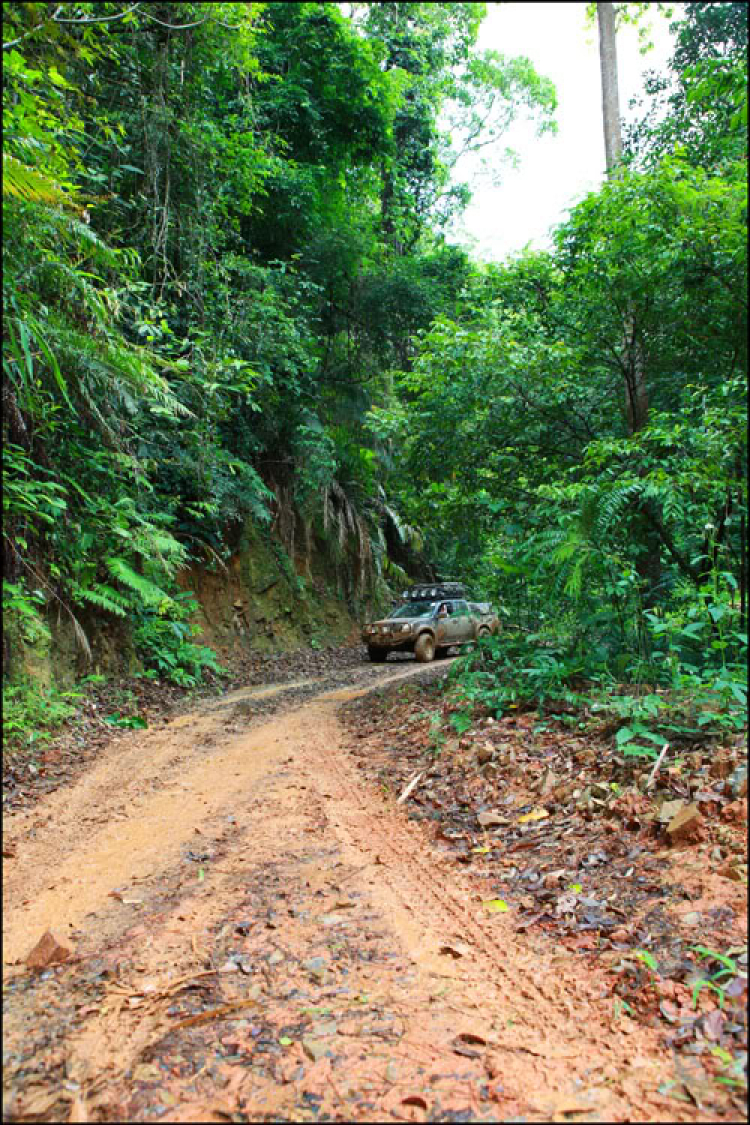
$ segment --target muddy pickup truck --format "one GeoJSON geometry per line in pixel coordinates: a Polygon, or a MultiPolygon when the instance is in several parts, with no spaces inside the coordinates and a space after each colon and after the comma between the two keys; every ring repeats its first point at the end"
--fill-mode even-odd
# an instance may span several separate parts
{"type": "Polygon", "coordinates": [[[425,663],[444,656],[452,646],[475,642],[482,636],[489,635],[497,630],[497,618],[487,603],[469,603],[460,584],[450,583],[414,587],[402,595],[402,599],[386,618],[365,625],[362,630],[362,639],[367,647],[369,659],[373,662],[384,662],[390,652],[414,652],[417,661],[425,663]]]}

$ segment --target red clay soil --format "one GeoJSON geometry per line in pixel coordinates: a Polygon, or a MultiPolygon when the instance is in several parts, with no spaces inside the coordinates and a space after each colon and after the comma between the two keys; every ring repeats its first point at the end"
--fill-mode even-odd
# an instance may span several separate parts
{"type": "MultiPolygon", "coordinates": [[[[568,1121],[731,1121],[742,1116],[730,1089],[694,1076],[681,1077],[659,1026],[648,1026],[613,1007],[610,965],[589,962],[539,926],[519,931],[513,911],[488,913],[480,879],[442,846],[431,820],[409,820],[400,792],[362,771],[368,735],[354,739],[340,708],[379,684],[440,676],[443,666],[401,664],[348,670],[349,686],[284,700],[283,688],[235,692],[150,729],[118,734],[79,778],[4,819],[4,919],[4,1121],[568,1121]],[[47,930],[68,959],[28,968],[26,959],[47,930]],[[273,698],[276,714],[261,710],[273,698]]],[[[373,756],[383,750],[373,730],[373,756]]]]}

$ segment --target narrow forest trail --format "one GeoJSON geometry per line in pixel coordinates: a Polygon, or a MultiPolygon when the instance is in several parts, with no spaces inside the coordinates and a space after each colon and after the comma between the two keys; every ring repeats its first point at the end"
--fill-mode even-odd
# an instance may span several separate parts
{"type": "Polygon", "coordinates": [[[4,865],[4,1119],[60,1121],[393,1120],[722,1120],[657,1092],[674,1070],[653,1030],[612,1016],[612,1006],[594,972],[582,977],[580,960],[542,935],[516,935],[503,914],[487,915],[472,881],[432,847],[426,826],[409,822],[396,802],[362,777],[336,712],[342,703],[388,682],[442,674],[445,663],[427,668],[407,663],[350,672],[350,684],[329,690],[325,681],[238,692],[166,722],[159,729],[123,733],[79,780],[4,820],[16,856],[4,865]],[[74,952],[70,961],[42,973],[31,973],[22,962],[47,928],[74,952]],[[255,704],[287,690],[293,698],[274,715],[252,714],[255,704]],[[292,688],[316,693],[301,703],[292,688]]]}

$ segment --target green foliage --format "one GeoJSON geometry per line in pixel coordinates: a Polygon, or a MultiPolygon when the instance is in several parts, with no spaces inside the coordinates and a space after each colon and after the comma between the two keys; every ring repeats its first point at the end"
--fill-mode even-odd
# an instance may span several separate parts
{"type": "Polygon", "coordinates": [[[187,619],[198,610],[198,604],[191,594],[182,593],[170,598],[168,607],[162,602],[152,608],[143,607],[137,614],[133,636],[136,650],[146,669],[146,676],[165,678],[182,687],[194,687],[202,681],[207,670],[219,677],[227,673],[219,664],[215,652],[207,646],[193,643],[193,638],[200,634],[200,628],[187,619]]]}
{"type": "Polygon", "coordinates": [[[30,592],[24,582],[12,583],[3,580],[2,605],[5,627],[16,632],[27,645],[33,646],[41,642],[49,642],[51,633],[42,613],[45,602],[44,592],[38,588],[30,592]]]}
{"type": "Polygon", "coordinates": [[[658,964],[655,957],[647,951],[643,950],[637,950],[633,952],[637,959],[641,961],[650,969],[653,974],[658,974],[658,964]]]}
{"type": "Polygon", "coordinates": [[[719,1008],[723,1011],[726,1001],[725,987],[729,982],[727,978],[735,979],[742,974],[737,962],[730,957],[701,945],[690,947],[708,962],[713,961],[720,967],[707,977],[702,977],[695,982],[692,992],[692,999],[693,1009],[697,1008],[698,1000],[701,991],[706,988],[716,993],[719,1003],[719,1008]]]}
{"type": "Polygon", "coordinates": [[[12,684],[4,683],[2,696],[3,708],[3,755],[9,757],[16,753],[31,754],[32,758],[36,749],[48,743],[57,729],[76,713],[75,700],[81,697],[81,693],[76,691],[62,691],[54,687],[42,688],[37,684],[28,680],[20,679],[12,684]]]}
{"type": "MultiPolygon", "coordinates": [[[[739,634],[734,638],[731,661],[725,660],[726,651],[697,646],[692,653],[692,664],[672,651],[671,660],[662,661],[664,634],[656,631],[660,619],[651,613],[648,619],[651,660],[633,659],[623,661],[620,653],[612,653],[571,632],[524,633],[507,630],[496,637],[484,638],[475,651],[454,664],[450,675],[471,707],[483,707],[499,718],[510,709],[545,705],[554,712],[555,703],[573,705],[592,714],[618,717],[622,722],[614,741],[625,757],[655,759],[666,743],[716,738],[743,729],[747,720],[746,673],[746,638],[739,634]]],[[[687,635],[692,646],[696,635],[689,631],[687,635]]]]}
{"type": "Polygon", "coordinates": [[[549,636],[506,631],[498,636],[483,638],[475,649],[452,666],[449,679],[460,684],[461,695],[472,705],[484,707],[497,717],[501,717],[507,710],[539,704],[550,698],[564,703],[577,698],[569,685],[579,679],[584,668],[582,657],[566,647],[563,637],[556,641],[549,636]]]}
{"type": "Polygon", "coordinates": [[[464,712],[456,711],[449,716],[449,721],[454,730],[459,736],[469,729],[473,721],[472,716],[464,712]]]}
{"type": "Polygon", "coordinates": [[[627,131],[626,150],[630,159],[647,164],[659,159],[666,153],[676,151],[695,164],[705,168],[725,166],[730,162],[747,156],[747,52],[748,20],[747,5],[740,3],[716,3],[694,2],[685,6],[684,18],[669,25],[676,36],[676,44],[667,75],[651,72],[646,78],[645,91],[652,101],[644,116],[627,131]]]}
{"type": "Polygon", "coordinates": [[[446,738],[445,732],[443,728],[442,715],[440,712],[435,712],[430,717],[428,751],[433,758],[438,758],[444,749],[446,738]]]}
{"type": "Polygon", "coordinates": [[[122,729],[142,729],[146,728],[148,724],[146,719],[139,715],[123,716],[117,711],[112,714],[104,717],[103,721],[109,725],[122,729]]]}

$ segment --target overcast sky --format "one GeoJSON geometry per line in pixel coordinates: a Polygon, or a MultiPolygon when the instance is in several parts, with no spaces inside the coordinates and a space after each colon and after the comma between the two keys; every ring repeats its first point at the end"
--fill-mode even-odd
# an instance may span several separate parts
{"type": "MultiPolygon", "coordinates": [[[[556,85],[558,134],[535,137],[533,127],[517,125],[505,139],[521,156],[518,169],[507,168],[501,185],[474,184],[474,197],[453,237],[465,243],[474,255],[485,260],[499,260],[531,243],[532,248],[548,248],[548,229],[564,218],[567,209],[602,180],[604,173],[604,151],[597,30],[585,28],[585,3],[490,3],[479,34],[479,47],[494,49],[507,56],[524,55],[532,61],[538,73],[549,77],[556,85]]],[[[618,30],[618,65],[621,111],[625,117],[630,97],[641,92],[643,70],[662,70],[673,51],[667,21],[654,6],[648,17],[655,47],[644,56],[640,54],[637,31],[628,25],[618,30]]],[[[470,178],[471,169],[468,158],[458,166],[459,178],[470,178]]]]}

